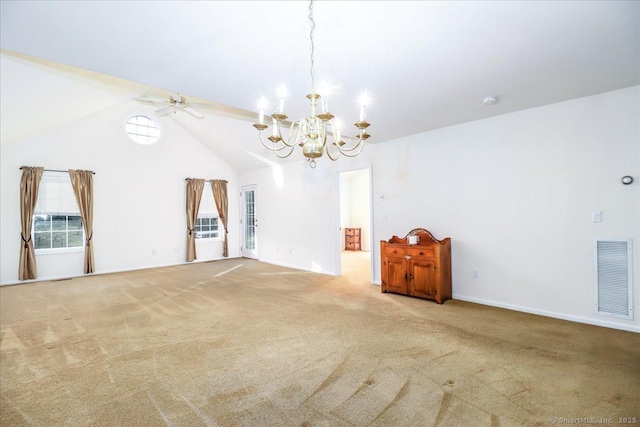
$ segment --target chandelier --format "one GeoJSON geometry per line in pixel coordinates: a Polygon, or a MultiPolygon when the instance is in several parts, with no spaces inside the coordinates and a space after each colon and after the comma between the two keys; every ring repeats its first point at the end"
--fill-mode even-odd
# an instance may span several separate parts
{"type": "Polygon", "coordinates": [[[356,138],[347,137],[348,143],[342,140],[341,129],[334,119],[334,115],[328,111],[326,94],[322,96],[315,90],[314,69],[314,36],[315,22],[313,18],[313,0],[311,0],[309,7],[310,34],[311,50],[310,59],[311,93],[306,96],[310,103],[310,116],[302,118],[290,124],[289,132],[286,140],[282,134],[282,126],[288,117],[284,112],[284,98],[287,92],[282,85],[278,92],[279,102],[276,111],[271,115],[272,131],[267,143],[263,138],[263,131],[269,127],[265,122],[264,110],[266,102],[264,98],[261,98],[258,123],[252,124],[259,131],[259,138],[263,146],[281,158],[286,158],[290,156],[297,145],[302,147],[302,151],[312,168],[316,167],[315,159],[323,156],[325,152],[330,159],[334,161],[342,155],[349,157],[355,157],[363,150],[364,141],[371,136],[364,130],[371,125],[366,120],[366,92],[361,101],[359,119],[355,124],[358,131],[356,138]],[[318,109],[319,102],[321,105],[319,114],[318,109]]]}

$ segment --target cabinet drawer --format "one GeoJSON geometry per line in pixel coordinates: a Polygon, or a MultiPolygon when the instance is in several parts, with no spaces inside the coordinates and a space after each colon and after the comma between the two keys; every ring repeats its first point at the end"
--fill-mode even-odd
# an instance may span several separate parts
{"type": "Polygon", "coordinates": [[[434,258],[435,256],[434,249],[431,247],[426,247],[422,248],[409,248],[406,250],[408,255],[412,257],[413,258],[434,258]]]}
{"type": "Polygon", "coordinates": [[[386,245],[385,244],[383,256],[384,255],[389,256],[394,256],[398,257],[407,255],[407,251],[405,248],[401,247],[386,245]]]}

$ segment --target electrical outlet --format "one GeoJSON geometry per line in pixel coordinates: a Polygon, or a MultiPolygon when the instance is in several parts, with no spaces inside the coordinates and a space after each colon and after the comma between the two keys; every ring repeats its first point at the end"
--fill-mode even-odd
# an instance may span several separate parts
{"type": "Polygon", "coordinates": [[[385,214],[386,215],[382,215],[381,218],[381,222],[387,222],[387,215],[385,214]]]}

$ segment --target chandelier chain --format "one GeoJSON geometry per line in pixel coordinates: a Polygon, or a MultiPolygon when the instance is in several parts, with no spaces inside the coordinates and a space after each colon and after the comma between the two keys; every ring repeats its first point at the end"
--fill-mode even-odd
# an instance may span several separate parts
{"type": "Polygon", "coordinates": [[[310,21],[310,28],[311,26],[310,35],[311,52],[310,56],[311,66],[310,64],[311,87],[312,91],[315,91],[314,72],[314,38],[315,22],[313,18],[313,0],[311,0],[309,6],[309,13],[308,17],[310,21]]]}

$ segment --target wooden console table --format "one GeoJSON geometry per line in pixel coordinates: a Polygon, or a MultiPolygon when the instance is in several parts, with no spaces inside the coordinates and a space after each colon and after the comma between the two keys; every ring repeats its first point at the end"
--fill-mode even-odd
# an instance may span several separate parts
{"type": "Polygon", "coordinates": [[[390,292],[434,300],[440,304],[452,297],[451,262],[451,246],[450,237],[439,241],[426,229],[419,228],[411,230],[404,238],[394,236],[388,241],[381,241],[381,266],[382,292],[390,292]],[[409,236],[416,236],[420,241],[416,244],[409,244],[409,236]]]}

